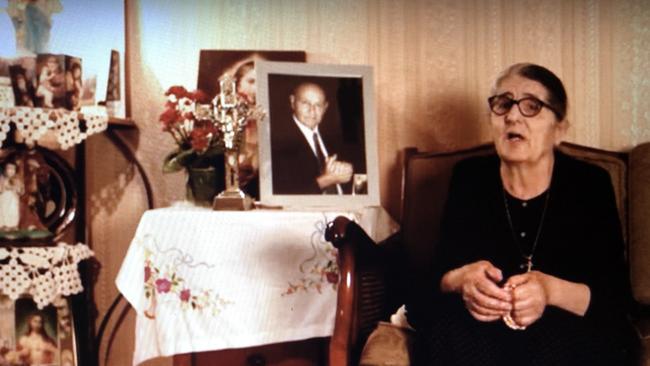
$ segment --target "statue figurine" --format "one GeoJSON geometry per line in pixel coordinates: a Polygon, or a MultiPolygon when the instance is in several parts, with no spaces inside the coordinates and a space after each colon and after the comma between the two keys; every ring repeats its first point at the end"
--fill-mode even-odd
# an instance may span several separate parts
{"type": "Polygon", "coordinates": [[[32,55],[40,53],[47,53],[50,36],[50,32],[52,25],[52,14],[57,13],[63,10],[60,0],[8,0],[7,12],[11,19],[15,29],[17,54],[20,55],[32,55]]]}

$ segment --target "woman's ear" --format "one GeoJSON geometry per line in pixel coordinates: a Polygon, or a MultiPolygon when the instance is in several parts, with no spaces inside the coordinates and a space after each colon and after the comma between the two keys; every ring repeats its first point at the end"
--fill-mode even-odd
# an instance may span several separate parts
{"type": "Polygon", "coordinates": [[[555,146],[559,146],[564,139],[568,130],[569,126],[569,121],[565,119],[565,120],[559,122],[555,124],[554,139],[555,146]]]}

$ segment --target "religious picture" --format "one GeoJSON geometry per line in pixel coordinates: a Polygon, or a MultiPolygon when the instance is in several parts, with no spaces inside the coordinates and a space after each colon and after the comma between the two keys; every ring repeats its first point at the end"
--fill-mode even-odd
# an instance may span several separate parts
{"type": "Polygon", "coordinates": [[[82,87],[80,95],[80,106],[91,106],[95,104],[95,98],[97,86],[97,76],[93,75],[83,80],[82,87]]]}
{"type": "Polygon", "coordinates": [[[27,296],[21,297],[15,301],[4,295],[0,295],[0,366],[77,366],[77,360],[75,352],[75,337],[71,310],[67,300],[61,298],[56,300],[51,304],[39,309],[34,301],[27,296]]]}
{"type": "Polygon", "coordinates": [[[22,173],[18,169],[18,163],[14,160],[6,160],[2,166],[0,177],[0,230],[7,231],[16,230],[19,228],[21,211],[20,204],[21,199],[25,192],[25,187],[22,173]]]}
{"type": "Polygon", "coordinates": [[[121,97],[120,76],[120,56],[118,51],[112,49],[111,54],[107,87],[106,97],[106,101],[120,101],[121,97]]]}
{"type": "Polygon", "coordinates": [[[36,61],[35,57],[26,56],[10,60],[8,67],[9,75],[11,82],[12,89],[16,106],[35,107],[35,89],[36,61]]]}
{"type": "Polygon", "coordinates": [[[77,57],[65,56],[65,84],[66,92],[65,98],[67,110],[79,111],[81,106],[82,78],[82,70],[81,59],[77,57]]]}
{"type": "Polygon", "coordinates": [[[12,107],[15,105],[14,92],[12,87],[12,83],[9,70],[10,60],[6,59],[0,58],[0,108],[7,107],[12,107]]]}
{"type": "Polygon", "coordinates": [[[16,107],[17,106],[34,107],[35,93],[33,81],[28,75],[26,68],[21,65],[13,65],[9,67],[11,78],[11,83],[16,107]]]}
{"type": "MultiPolygon", "coordinates": [[[[303,62],[307,59],[304,51],[265,51],[243,50],[201,50],[200,54],[199,69],[197,88],[205,92],[211,99],[220,93],[219,79],[228,74],[235,80],[236,92],[252,104],[257,104],[256,96],[257,90],[255,66],[255,62],[261,60],[288,61],[303,62]]],[[[249,121],[244,131],[244,136],[239,157],[239,184],[243,191],[255,198],[259,198],[259,182],[258,173],[259,167],[257,133],[257,121],[249,121]]]]}
{"type": "Polygon", "coordinates": [[[76,201],[72,169],[63,159],[42,147],[31,149],[14,147],[0,149],[0,242],[19,241],[29,239],[34,243],[39,240],[46,240],[61,233],[64,228],[69,225],[74,214],[74,207],[76,201]]]}
{"type": "Polygon", "coordinates": [[[65,85],[65,56],[61,55],[47,54],[38,54],[36,61],[37,78],[36,99],[36,106],[46,108],[64,108],[66,104],[65,101],[66,90],[65,85]]]}

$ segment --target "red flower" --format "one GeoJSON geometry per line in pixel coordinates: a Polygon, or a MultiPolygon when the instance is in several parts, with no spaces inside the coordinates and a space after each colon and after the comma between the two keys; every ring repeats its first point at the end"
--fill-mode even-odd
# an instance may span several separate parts
{"type": "Polygon", "coordinates": [[[162,124],[163,128],[163,131],[170,131],[173,125],[181,120],[181,116],[178,110],[168,108],[161,114],[159,119],[162,124]]]}
{"type": "Polygon", "coordinates": [[[182,102],[184,102],[184,106],[189,107],[192,103],[193,101],[192,100],[188,98],[189,99],[186,99],[182,102]]]}
{"type": "Polygon", "coordinates": [[[190,134],[190,139],[191,145],[193,150],[201,152],[206,150],[208,148],[211,138],[215,136],[218,132],[216,128],[210,123],[196,123],[194,128],[190,134]]]}
{"type": "Polygon", "coordinates": [[[144,271],[144,282],[148,282],[151,276],[151,268],[149,266],[145,266],[144,271]]]}
{"type": "Polygon", "coordinates": [[[182,86],[180,86],[176,85],[178,86],[173,86],[169,88],[165,94],[165,96],[174,95],[179,99],[183,97],[189,96],[188,95],[188,91],[182,86]]]}
{"type": "Polygon", "coordinates": [[[195,118],[195,116],[193,112],[187,112],[182,115],[183,118],[187,120],[194,120],[195,118]]]}
{"type": "Polygon", "coordinates": [[[180,297],[181,301],[185,302],[189,301],[190,297],[190,291],[189,289],[185,289],[180,292],[180,297]]]}
{"type": "Polygon", "coordinates": [[[328,282],[333,284],[337,284],[339,280],[339,275],[338,273],[333,271],[328,271],[330,272],[326,272],[326,277],[328,282]]]}
{"type": "Polygon", "coordinates": [[[206,104],[210,102],[210,97],[203,91],[199,89],[198,89],[188,95],[189,98],[200,104],[206,104]]]}
{"type": "Polygon", "coordinates": [[[170,291],[171,287],[171,283],[169,280],[162,278],[164,279],[159,279],[155,281],[156,288],[159,293],[166,293],[170,291]]]}

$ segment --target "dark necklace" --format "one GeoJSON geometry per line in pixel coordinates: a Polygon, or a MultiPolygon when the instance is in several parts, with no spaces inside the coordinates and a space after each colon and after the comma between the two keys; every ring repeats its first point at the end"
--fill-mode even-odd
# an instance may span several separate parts
{"type": "Polygon", "coordinates": [[[535,237],[530,250],[529,254],[524,253],[524,249],[518,239],[515,230],[510,212],[508,201],[506,195],[505,187],[502,187],[503,198],[507,219],[514,243],[517,247],[521,255],[525,261],[525,264],[521,267],[525,267],[527,272],[531,272],[533,265],[533,258],[542,230],[550,196],[550,187],[546,192],[542,212],[535,237]]]}

